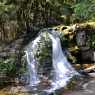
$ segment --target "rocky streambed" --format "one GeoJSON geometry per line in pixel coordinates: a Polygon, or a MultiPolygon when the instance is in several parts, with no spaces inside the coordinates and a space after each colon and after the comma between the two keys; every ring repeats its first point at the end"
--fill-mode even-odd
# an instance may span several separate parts
{"type": "MultiPolygon", "coordinates": [[[[77,82],[73,81],[73,83],[71,82],[73,84],[68,84],[70,85],[65,88],[63,88],[55,92],[54,95],[95,95],[95,78],[91,78],[87,77],[89,78],[85,77],[87,78],[80,78],[77,82]],[[69,87],[70,86],[72,87],[69,87]]],[[[47,95],[45,93],[41,92],[42,91],[35,89],[30,88],[32,87],[26,86],[14,85],[10,85],[6,87],[0,89],[0,95],[47,95]]],[[[43,85],[49,84],[45,81],[43,81],[43,85]]],[[[38,88],[42,88],[40,86],[40,84],[38,88]]]]}

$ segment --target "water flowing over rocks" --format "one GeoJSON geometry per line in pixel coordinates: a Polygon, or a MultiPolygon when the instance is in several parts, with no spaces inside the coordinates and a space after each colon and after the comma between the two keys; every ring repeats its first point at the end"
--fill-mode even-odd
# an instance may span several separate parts
{"type": "MultiPolygon", "coordinates": [[[[51,65],[52,59],[52,40],[51,40],[47,31],[48,31],[48,29],[44,29],[40,31],[38,35],[39,37],[38,42],[34,42],[36,43],[38,43],[34,45],[34,49],[31,48],[32,44],[33,46],[33,41],[29,43],[29,45],[24,48],[27,50],[27,48],[30,48],[30,51],[28,52],[32,51],[34,55],[34,56],[36,59],[37,64],[39,68],[36,69],[39,71],[38,74],[44,74],[46,76],[50,74],[52,67],[52,63],[51,65]],[[38,63],[39,61],[39,65],[38,63]],[[47,68],[48,67],[50,68],[47,68]]],[[[54,30],[58,30],[58,33],[61,41],[61,45],[64,52],[64,46],[67,50],[67,47],[71,46],[72,47],[73,47],[77,44],[73,43],[73,45],[70,43],[72,43],[71,40],[73,39],[74,35],[78,35],[75,33],[83,32],[81,31],[82,29],[65,26],[60,26],[60,27],[56,29],[55,27],[54,30]],[[79,29],[79,32],[77,32],[77,29],[79,29]],[[68,45],[69,43],[69,46],[68,45]]],[[[14,42],[6,47],[2,48],[4,47],[0,47],[1,49],[0,48],[1,53],[0,53],[1,55],[0,56],[2,57],[11,56],[9,55],[13,56],[15,53],[16,52],[18,51],[15,51],[21,47],[18,45],[21,45],[23,41],[23,39],[19,39],[14,43],[14,42]],[[14,45],[15,43],[16,43],[16,45],[14,45]],[[5,51],[2,51],[3,50],[5,51]],[[7,51],[9,52],[6,52],[7,51]]],[[[81,46],[82,47],[78,46],[80,47],[76,49],[80,49],[82,53],[82,55],[86,55],[84,54],[89,55],[84,59],[86,59],[90,56],[92,59],[90,60],[93,60],[93,50],[91,50],[91,48],[89,47],[85,48],[87,47],[81,46]],[[92,52],[92,55],[90,52],[89,54],[90,50],[89,52],[90,49],[92,52]],[[86,50],[89,51],[87,54],[86,50]]],[[[23,81],[23,77],[24,79],[27,77],[27,73],[26,75],[22,75],[18,80],[19,81],[20,79],[22,86],[26,81],[28,79],[24,80],[23,81]]],[[[52,82],[51,81],[47,81],[47,77],[44,77],[43,81],[42,82],[44,88],[44,85],[48,85],[52,82]]],[[[66,53],[68,57],[70,53],[65,52],[65,55],[66,53]]],[[[81,38],[77,38],[76,40],[81,40],[79,39],[83,40],[81,38]]],[[[40,76],[41,79],[44,76],[40,76]]],[[[53,75],[50,75],[50,79],[51,77],[53,75]]],[[[72,52],[72,49],[69,50],[72,52]]],[[[84,43],[82,44],[85,44],[85,40],[84,43]]],[[[18,53],[19,55],[19,50],[18,53]]],[[[14,87],[13,89],[15,89],[14,87]]]]}
{"type": "MultiPolygon", "coordinates": [[[[63,46],[63,51],[62,51],[60,39],[59,37],[60,35],[58,32],[53,29],[48,29],[48,30],[44,32],[40,32],[42,33],[28,45],[25,49],[27,61],[29,74],[30,78],[29,82],[29,86],[31,87],[33,86],[35,88],[37,86],[42,85],[47,86],[41,91],[44,91],[49,94],[50,93],[54,92],[56,90],[66,86],[72,77],[76,75],[79,76],[79,73],[73,68],[69,62],[66,57],[66,52],[64,47],[63,46]],[[49,42],[51,41],[52,43],[49,42]],[[48,59],[49,61],[46,60],[48,59]]],[[[41,86],[40,90],[43,87],[41,86]]]]}

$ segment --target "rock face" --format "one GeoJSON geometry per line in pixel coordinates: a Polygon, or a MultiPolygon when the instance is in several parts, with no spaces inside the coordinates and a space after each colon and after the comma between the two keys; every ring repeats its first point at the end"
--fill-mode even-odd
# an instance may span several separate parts
{"type": "Polygon", "coordinates": [[[82,61],[87,62],[87,63],[94,62],[95,61],[94,58],[94,54],[93,56],[94,51],[90,49],[83,51],[81,51],[81,55],[82,61]]]}
{"type": "Polygon", "coordinates": [[[76,36],[76,40],[78,45],[81,47],[81,46],[85,46],[86,44],[86,35],[85,31],[79,31],[76,36]]]}
{"type": "MultiPolygon", "coordinates": [[[[67,47],[71,48],[69,49],[74,48],[75,45],[79,46],[78,47],[80,56],[78,56],[78,59],[81,59],[81,63],[82,61],[91,62],[89,63],[94,62],[95,62],[95,52],[94,54],[95,50],[95,24],[91,23],[82,23],[84,24],[80,24],[71,26],[67,26],[61,25],[53,28],[56,29],[59,31],[60,31],[61,34],[60,37],[62,41],[63,46],[66,46],[66,43],[65,45],[63,39],[66,37],[65,41],[67,40],[68,45],[67,47]]],[[[73,52],[76,52],[76,50],[75,48],[73,52]]]]}
{"type": "Polygon", "coordinates": [[[95,29],[91,28],[92,27],[88,27],[84,26],[86,27],[79,26],[79,27],[76,31],[76,41],[80,49],[81,56],[81,60],[83,61],[90,62],[95,62],[94,54],[94,50],[95,46],[93,43],[95,42],[95,40],[93,36],[95,36],[95,29]]]}
{"type": "Polygon", "coordinates": [[[51,64],[52,66],[51,62],[52,64],[51,51],[52,53],[51,41],[48,35],[48,34],[47,30],[42,31],[44,30],[42,30],[40,34],[38,36],[34,41],[34,43],[36,43],[34,46],[33,42],[30,42],[28,46],[24,47],[27,49],[29,48],[31,52],[32,51],[35,57],[37,62],[39,62],[38,67],[39,67],[38,70],[40,75],[41,73],[47,75],[48,75],[51,68],[52,67],[51,64]],[[36,39],[39,38],[39,41],[36,42],[36,39]],[[33,44],[33,46],[35,47],[31,48],[33,44]],[[47,73],[48,70],[48,74],[47,73]]]}

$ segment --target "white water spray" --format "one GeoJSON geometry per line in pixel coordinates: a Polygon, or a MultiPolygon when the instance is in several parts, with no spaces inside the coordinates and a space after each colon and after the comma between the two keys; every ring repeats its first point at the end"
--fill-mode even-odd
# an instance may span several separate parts
{"type": "Polygon", "coordinates": [[[54,72],[54,76],[52,84],[52,87],[51,88],[47,90],[47,92],[51,92],[50,93],[56,90],[56,89],[60,89],[62,87],[66,86],[68,82],[70,79],[71,78],[75,75],[79,75],[78,74],[76,71],[71,65],[68,61],[65,54],[64,55],[64,51],[62,51],[61,44],[59,36],[58,36],[56,31],[52,30],[49,35],[52,41],[52,48],[53,46],[52,55],[52,59],[54,72]]]}
{"type": "Polygon", "coordinates": [[[39,82],[39,78],[38,78],[36,65],[37,63],[33,56],[32,52],[28,51],[26,51],[27,60],[28,64],[28,69],[30,80],[29,78],[30,83],[29,81],[29,86],[36,86],[39,82]]]}
{"type": "Polygon", "coordinates": [[[40,36],[38,36],[33,42],[29,44],[28,48],[26,48],[26,51],[25,51],[28,65],[28,70],[30,79],[29,80],[29,86],[35,86],[40,82],[39,78],[37,74],[37,63],[38,63],[34,57],[33,50],[31,49],[36,48],[37,42],[39,42],[40,38],[40,36]]]}
{"type": "MultiPolygon", "coordinates": [[[[43,91],[46,91],[48,93],[54,92],[54,91],[63,87],[67,85],[70,80],[73,76],[79,74],[76,71],[71,65],[68,61],[64,52],[66,51],[62,51],[60,39],[56,31],[52,30],[49,32],[49,36],[52,41],[52,56],[53,76],[50,87],[48,88],[50,89],[46,89],[43,91]]],[[[40,38],[40,36],[38,36],[37,39],[34,40],[32,44],[29,45],[30,48],[27,48],[26,53],[28,65],[28,67],[30,75],[30,84],[28,85],[33,86],[37,86],[41,80],[40,80],[37,69],[38,68],[37,65],[38,63],[34,57],[32,51],[28,50],[32,47],[32,48],[36,48],[37,42],[39,42],[40,38]]]]}

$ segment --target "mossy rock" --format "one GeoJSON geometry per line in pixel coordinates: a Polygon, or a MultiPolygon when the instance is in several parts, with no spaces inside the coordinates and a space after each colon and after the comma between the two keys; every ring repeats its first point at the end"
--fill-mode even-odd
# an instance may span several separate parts
{"type": "MultiPolygon", "coordinates": [[[[35,48],[32,48],[33,42],[33,40],[30,44],[29,42],[29,45],[25,47],[25,50],[29,50],[30,51],[34,54],[35,58],[38,63],[38,68],[39,74],[41,71],[41,73],[46,75],[50,74],[50,73],[52,69],[52,42],[49,36],[48,29],[45,29],[41,30],[37,38],[35,38],[34,42],[39,36],[39,40],[35,46],[35,48]]],[[[67,38],[64,36],[64,32],[62,32],[58,31],[61,42],[61,44],[63,48],[63,49],[68,47],[69,42],[67,38]]]]}
{"type": "Polygon", "coordinates": [[[52,64],[51,65],[52,61],[52,44],[51,39],[50,39],[47,31],[45,29],[43,33],[43,29],[38,36],[39,38],[40,36],[40,38],[36,45],[34,46],[37,48],[31,48],[31,45],[33,45],[33,42],[32,42],[25,48],[30,49],[30,52],[31,50],[34,55],[36,60],[39,64],[38,65],[38,72],[44,74],[48,75],[50,70],[51,70],[52,64]],[[48,70],[48,74],[47,72],[48,70]]]}

